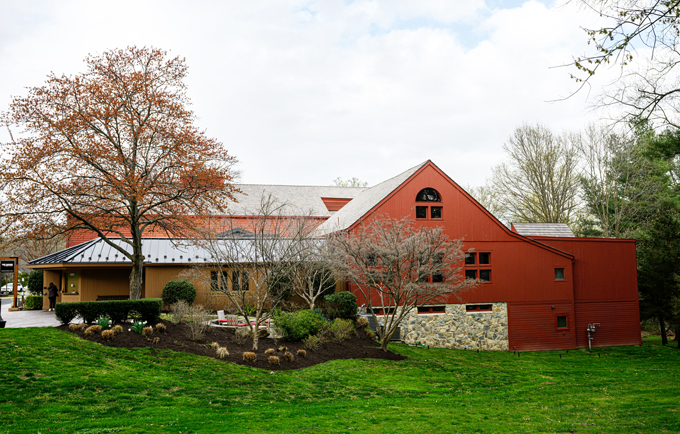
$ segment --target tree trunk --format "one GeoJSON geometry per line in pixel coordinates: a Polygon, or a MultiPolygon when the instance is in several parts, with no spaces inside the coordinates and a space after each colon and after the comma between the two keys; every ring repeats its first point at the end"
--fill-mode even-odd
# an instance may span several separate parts
{"type": "Polygon", "coordinates": [[[142,295],[143,275],[143,264],[144,258],[142,254],[142,240],[141,233],[139,233],[138,229],[133,227],[133,232],[132,236],[133,240],[132,269],[130,276],[130,300],[136,300],[141,299],[142,295]]]}
{"type": "Polygon", "coordinates": [[[666,333],[665,321],[664,320],[663,315],[659,314],[660,331],[662,339],[662,345],[667,345],[668,341],[666,333]]]}
{"type": "Polygon", "coordinates": [[[389,343],[389,337],[386,336],[385,335],[381,341],[381,349],[385,352],[387,352],[387,347],[389,343]]]}
{"type": "Polygon", "coordinates": [[[259,340],[259,327],[257,326],[258,322],[256,321],[255,320],[256,325],[252,327],[251,328],[251,333],[253,333],[253,351],[257,351],[258,350],[259,340]]]}

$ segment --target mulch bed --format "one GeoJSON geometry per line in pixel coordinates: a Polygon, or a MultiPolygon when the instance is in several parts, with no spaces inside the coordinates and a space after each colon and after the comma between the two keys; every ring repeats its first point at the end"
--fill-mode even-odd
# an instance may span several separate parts
{"type": "Polygon", "coordinates": [[[243,352],[252,352],[252,340],[243,342],[236,338],[234,329],[210,327],[202,341],[196,342],[191,340],[188,325],[184,323],[175,324],[167,321],[160,321],[167,327],[165,332],[154,331],[150,338],[129,330],[129,325],[123,325],[124,331],[115,335],[112,340],[104,341],[100,333],[84,336],[84,329],[71,331],[68,326],[60,325],[58,329],[75,334],[84,339],[111,347],[124,348],[135,348],[146,347],[186,352],[234,363],[270,370],[290,370],[308,367],[331,360],[342,359],[365,358],[391,360],[402,360],[407,357],[395,353],[382,351],[376,341],[372,340],[363,330],[357,330],[357,335],[343,341],[330,339],[315,351],[306,350],[302,342],[289,342],[283,339],[263,338],[259,340],[259,347],[256,352],[257,360],[253,362],[243,361],[243,352]],[[222,360],[217,358],[215,350],[210,347],[211,342],[216,342],[222,347],[226,347],[231,354],[222,360]],[[273,365],[268,362],[269,356],[264,351],[270,348],[276,349],[275,355],[280,358],[280,365],[273,365]],[[286,347],[287,351],[294,355],[294,360],[290,362],[284,359],[284,351],[277,351],[281,347],[286,347]],[[298,356],[297,351],[302,348],[307,352],[305,357],[298,356]]]}

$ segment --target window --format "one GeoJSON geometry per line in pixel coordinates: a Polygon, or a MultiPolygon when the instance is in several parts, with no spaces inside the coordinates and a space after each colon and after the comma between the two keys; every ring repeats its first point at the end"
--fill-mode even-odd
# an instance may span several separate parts
{"type": "Polygon", "coordinates": [[[434,313],[437,314],[445,313],[445,306],[422,306],[417,308],[418,314],[430,314],[434,313]]]}
{"type": "Polygon", "coordinates": [[[219,289],[218,284],[219,286],[218,277],[218,272],[214,271],[210,271],[210,287],[212,291],[218,291],[219,289]]]}
{"type": "Polygon", "coordinates": [[[480,252],[479,255],[479,264],[482,265],[486,265],[490,264],[490,253],[488,252],[480,252]]]}
{"type": "Polygon", "coordinates": [[[565,280],[564,268],[555,268],[554,271],[554,276],[555,280],[565,280]]]}
{"type": "Polygon", "coordinates": [[[442,207],[431,207],[431,219],[441,219],[442,217],[442,207]]]}
{"type": "MultiPolygon", "coordinates": [[[[442,219],[442,206],[424,206],[420,205],[416,207],[416,219],[428,219],[438,220],[442,219]]],[[[424,188],[416,195],[416,202],[441,202],[441,198],[438,192],[432,188],[424,188]]]]}
{"type": "Polygon", "coordinates": [[[230,279],[228,271],[222,271],[221,274],[220,287],[220,291],[227,291],[229,290],[228,283],[230,279]]]}
{"type": "Polygon", "coordinates": [[[472,265],[476,264],[476,253],[472,252],[467,252],[469,253],[465,253],[465,264],[468,265],[472,265]]]}
{"type": "Polygon", "coordinates": [[[417,194],[416,198],[416,202],[441,202],[440,196],[436,190],[432,188],[424,188],[417,194]]]}
{"type": "Polygon", "coordinates": [[[485,312],[491,312],[492,310],[492,304],[485,304],[481,305],[466,305],[466,312],[470,313],[485,312]]]}
{"type": "Polygon", "coordinates": [[[491,270],[480,270],[479,273],[480,277],[480,281],[485,282],[489,282],[491,279],[491,270]]]}
{"type": "Polygon", "coordinates": [[[369,305],[368,309],[372,311],[375,315],[381,315],[390,314],[394,313],[395,308],[384,308],[370,307],[369,305]]]}
{"type": "Polygon", "coordinates": [[[556,318],[556,325],[558,330],[563,329],[568,329],[568,320],[567,315],[558,315],[556,318]]]}
{"type": "Polygon", "coordinates": [[[248,272],[244,270],[243,271],[237,270],[233,270],[232,275],[232,291],[248,291],[249,276],[248,272]]]}
{"type": "Polygon", "coordinates": [[[444,281],[443,274],[441,273],[434,273],[432,276],[432,283],[441,283],[444,281]]]}
{"type": "Polygon", "coordinates": [[[473,280],[477,278],[477,270],[467,270],[466,269],[465,274],[466,279],[473,279],[473,280]]]}

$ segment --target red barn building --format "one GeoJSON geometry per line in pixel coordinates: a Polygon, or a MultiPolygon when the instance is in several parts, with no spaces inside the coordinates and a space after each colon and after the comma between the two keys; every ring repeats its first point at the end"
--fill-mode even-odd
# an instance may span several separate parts
{"type": "MultiPolygon", "coordinates": [[[[234,209],[251,207],[265,192],[310,213],[305,216],[319,221],[318,234],[325,235],[340,230],[352,231],[360,224],[374,218],[411,216],[419,225],[443,227],[449,238],[463,238],[466,252],[465,276],[481,280],[477,287],[439,304],[418,309],[402,325],[402,340],[442,347],[499,350],[531,350],[570,349],[588,346],[588,326],[595,325],[592,346],[641,345],[634,240],[576,238],[564,224],[515,224],[508,229],[433,163],[427,161],[371,188],[239,185],[244,194],[234,209]]],[[[106,291],[112,294],[126,294],[130,266],[123,260],[110,260],[100,252],[107,248],[100,240],[91,240],[29,263],[31,268],[46,270],[44,282],[54,281],[80,288],[73,301],[95,300],[106,291]],[[96,276],[105,276],[107,289],[101,289],[96,276]]],[[[166,282],[174,278],[191,263],[167,253],[161,260],[151,252],[163,241],[156,238],[145,241],[145,297],[159,297],[166,282]]],[[[198,285],[200,302],[209,290],[198,285]]],[[[81,232],[78,241],[88,237],[81,232]]]]}

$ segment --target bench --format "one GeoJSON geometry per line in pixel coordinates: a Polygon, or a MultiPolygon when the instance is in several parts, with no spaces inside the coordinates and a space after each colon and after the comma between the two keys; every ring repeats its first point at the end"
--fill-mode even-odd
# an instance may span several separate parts
{"type": "Polygon", "coordinates": [[[129,300],[129,295],[98,295],[97,297],[97,301],[103,301],[122,300],[129,300]]]}

